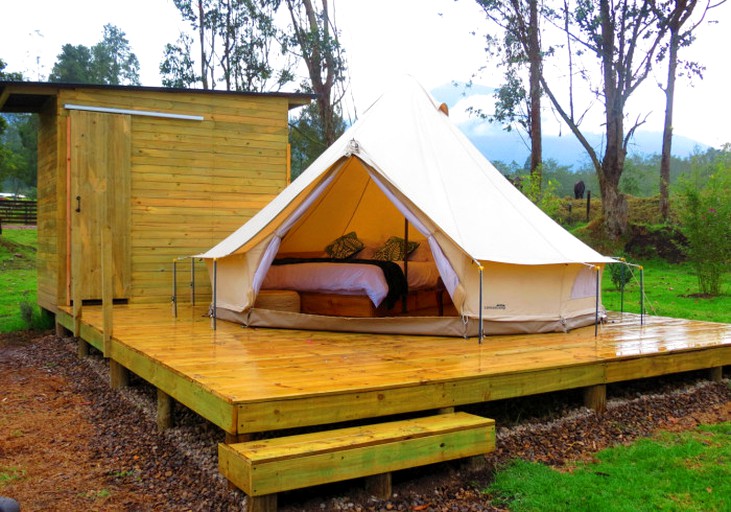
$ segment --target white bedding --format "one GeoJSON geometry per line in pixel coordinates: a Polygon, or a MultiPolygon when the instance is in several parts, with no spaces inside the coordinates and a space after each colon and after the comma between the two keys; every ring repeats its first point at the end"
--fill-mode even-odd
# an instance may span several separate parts
{"type": "MultiPolygon", "coordinates": [[[[388,286],[382,270],[378,266],[369,264],[320,262],[284,265],[271,265],[262,285],[262,289],[292,290],[308,292],[327,293],[342,295],[367,295],[377,308],[388,294],[388,286]]],[[[408,261],[408,285],[410,290],[436,287],[439,277],[438,270],[433,262],[416,262],[408,261]]],[[[403,262],[397,262],[403,270],[403,262]]]]}

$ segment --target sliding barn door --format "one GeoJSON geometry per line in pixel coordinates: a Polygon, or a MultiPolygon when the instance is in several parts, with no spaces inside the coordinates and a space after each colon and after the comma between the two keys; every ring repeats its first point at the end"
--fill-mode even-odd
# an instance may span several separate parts
{"type": "Polygon", "coordinates": [[[124,299],[128,297],[131,279],[130,244],[130,170],[131,148],[130,135],[131,119],[129,115],[106,114],[90,112],[70,111],[70,162],[71,184],[69,201],[70,205],[71,239],[71,278],[74,297],[78,292],[82,300],[100,300],[102,296],[102,243],[102,230],[107,223],[111,228],[113,299],[124,299]]]}

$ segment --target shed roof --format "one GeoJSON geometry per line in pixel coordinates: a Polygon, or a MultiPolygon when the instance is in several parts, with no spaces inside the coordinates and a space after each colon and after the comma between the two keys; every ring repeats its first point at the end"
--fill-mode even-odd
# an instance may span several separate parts
{"type": "Polygon", "coordinates": [[[274,92],[276,93],[267,93],[190,89],[155,87],[68,83],[0,81],[0,112],[17,113],[37,113],[41,111],[48,100],[57,96],[60,90],[73,89],[117,90],[124,91],[155,92],[163,92],[167,94],[185,94],[218,95],[249,97],[254,96],[287,98],[290,109],[306,105],[316,97],[311,94],[274,92]]]}

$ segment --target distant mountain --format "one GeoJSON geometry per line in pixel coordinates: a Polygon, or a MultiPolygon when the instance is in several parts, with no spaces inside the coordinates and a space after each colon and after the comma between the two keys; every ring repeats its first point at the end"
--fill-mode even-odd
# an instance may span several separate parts
{"type": "MultiPolygon", "coordinates": [[[[497,160],[509,163],[514,161],[521,165],[529,158],[530,152],[520,135],[514,132],[492,133],[485,135],[479,135],[461,125],[466,134],[479,150],[490,160],[497,160]]],[[[570,166],[576,170],[591,162],[583,147],[572,134],[561,136],[543,136],[543,158],[555,160],[559,165],[570,166]]],[[[629,154],[649,155],[660,154],[662,146],[662,133],[656,132],[643,132],[637,131],[629,148],[629,154]]],[[[686,157],[693,153],[696,149],[705,150],[708,146],[692,139],[676,135],[673,140],[673,154],[678,157],[686,157]]],[[[603,135],[590,133],[585,135],[601,156],[603,135]]]]}
{"type": "MultiPolygon", "coordinates": [[[[525,141],[526,135],[516,131],[506,132],[502,128],[458,111],[464,109],[464,105],[471,104],[470,97],[481,98],[474,103],[485,103],[485,98],[491,97],[496,89],[478,84],[468,86],[463,83],[441,85],[431,91],[436,100],[447,104],[458,125],[478,149],[490,160],[497,160],[507,163],[515,162],[522,165],[528,158],[530,153],[525,141]]],[[[580,142],[570,133],[561,136],[551,135],[543,136],[543,159],[554,159],[559,165],[570,166],[576,170],[591,162],[580,142]]],[[[660,154],[662,146],[662,134],[658,132],[647,132],[638,130],[630,142],[629,154],[649,155],[660,154]]],[[[687,157],[697,149],[704,150],[709,146],[681,135],[673,138],[673,154],[678,157],[687,157]]],[[[601,155],[603,135],[596,133],[584,133],[587,138],[601,155]]]]}

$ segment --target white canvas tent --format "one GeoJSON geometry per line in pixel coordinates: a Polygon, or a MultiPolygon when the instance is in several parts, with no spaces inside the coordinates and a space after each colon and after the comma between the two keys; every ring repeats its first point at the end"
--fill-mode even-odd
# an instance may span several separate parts
{"type": "Polygon", "coordinates": [[[449,120],[446,113],[416,81],[408,77],[383,96],[297,179],[246,224],[200,257],[208,260],[210,274],[216,261],[216,317],[238,321],[246,325],[374,332],[477,335],[482,325],[487,333],[560,331],[594,323],[597,310],[597,278],[606,263],[614,261],[597,253],[554,222],[505,179],[449,120]],[[404,231],[404,218],[408,220],[413,237],[429,247],[458,316],[442,317],[345,318],[266,310],[253,307],[264,277],[277,253],[320,250],[340,235],[353,231],[365,239],[381,239],[404,231]]]}

